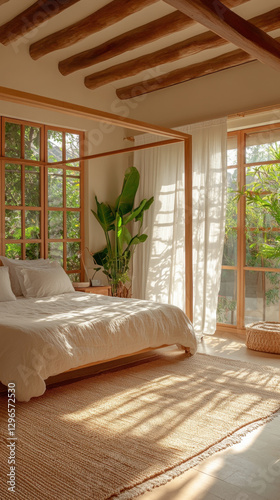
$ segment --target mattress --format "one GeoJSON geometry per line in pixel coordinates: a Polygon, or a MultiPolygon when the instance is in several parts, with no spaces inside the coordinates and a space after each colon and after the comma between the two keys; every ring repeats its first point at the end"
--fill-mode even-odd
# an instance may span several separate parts
{"type": "Polygon", "coordinates": [[[5,386],[11,382],[15,383],[16,397],[19,401],[28,401],[33,397],[41,396],[46,390],[45,380],[50,377],[80,366],[134,353],[143,349],[154,348],[164,345],[179,344],[190,349],[191,354],[195,354],[197,344],[192,325],[183,311],[175,306],[134,299],[126,299],[76,292],[38,299],[20,298],[16,301],[0,303],[0,380],[5,386]]]}

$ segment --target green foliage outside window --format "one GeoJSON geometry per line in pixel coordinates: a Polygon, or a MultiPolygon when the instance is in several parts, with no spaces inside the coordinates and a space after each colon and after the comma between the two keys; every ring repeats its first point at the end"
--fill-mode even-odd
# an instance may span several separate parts
{"type": "MultiPolygon", "coordinates": [[[[224,245],[223,265],[232,266],[237,266],[237,202],[244,195],[246,202],[246,217],[245,221],[246,231],[246,244],[245,265],[249,267],[278,268],[280,260],[280,142],[274,142],[246,147],[246,162],[252,164],[264,161],[279,160],[279,163],[273,163],[265,165],[250,166],[246,167],[246,185],[241,190],[237,190],[237,169],[233,168],[228,170],[228,195],[226,215],[225,246],[224,245]]],[[[278,303],[279,299],[280,273],[268,272],[263,274],[263,319],[266,313],[265,308],[278,303]]],[[[229,296],[225,297],[221,294],[218,301],[217,318],[218,322],[232,322],[225,320],[228,315],[236,306],[236,300],[229,296]]],[[[248,280],[253,275],[247,272],[248,280]]],[[[235,271],[227,271],[233,273],[235,271]]]]}
{"type": "MultiPolygon", "coordinates": [[[[41,161],[41,145],[43,130],[40,126],[34,126],[22,123],[15,123],[5,120],[5,156],[19,159],[18,163],[2,163],[5,170],[5,240],[15,240],[15,244],[11,242],[5,244],[5,253],[8,257],[17,259],[22,257],[22,244],[17,241],[23,239],[25,243],[25,254],[27,259],[36,259],[41,257],[41,242],[44,237],[44,229],[41,225],[43,212],[41,186],[43,167],[35,165],[22,164],[20,159],[41,161]],[[28,240],[38,240],[38,243],[28,242],[28,240]],[[25,185],[24,192],[21,187],[25,185]]],[[[67,241],[69,240],[81,240],[81,178],[80,163],[72,161],[64,168],[49,167],[47,172],[48,182],[47,199],[50,210],[45,214],[48,220],[48,231],[47,238],[52,239],[62,239],[62,243],[50,241],[48,245],[50,259],[56,260],[63,265],[65,251],[66,267],[68,271],[78,271],[69,275],[73,281],[79,281],[81,277],[79,272],[81,245],[80,241],[67,241]],[[66,233],[64,235],[64,215],[65,217],[66,233]],[[66,197],[64,201],[64,189],[66,197]],[[66,207],[67,211],[62,210],[66,207]]],[[[79,158],[80,154],[80,134],[55,130],[48,130],[47,138],[48,162],[79,158]]]]}

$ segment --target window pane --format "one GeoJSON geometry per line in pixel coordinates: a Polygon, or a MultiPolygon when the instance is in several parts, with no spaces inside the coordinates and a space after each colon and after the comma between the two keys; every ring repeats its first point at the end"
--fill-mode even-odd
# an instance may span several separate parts
{"type": "Polygon", "coordinates": [[[63,238],[63,212],[61,211],[49,211],[48,216],[48,238],[51,239],[59,239],[63,238]]]}
{"type": "Polygon", "coordinates": [[[272,268],[279,267],[279,261],[280,255],[278,250],[278,258],[269,258],[264,255],[262,250],[264,244],[267,245],[273,249],[279,249],[280,245],[280,234],[277,232],[251,231],[247,231],[246,236],[246,265],[252,267],[270,267],[272,268]]]}
{"type": "Polygon", "coordinates": [[[233,165],[237,165],[237,136],[229,136],[227,142],[227,165],[229,166],[233,165]]]}
{"type": "Polygon", "coordinates": [[[280,129],[267,130],[246,134],[246,163],[252,163],[264,161],[274,160],[279,158],[280,138],[280,129]]]}
{"type": "MultiPolygon", "coordinates": [[[[258,228],[272,228],[278,226],[275,220],[271,214],[264,211],[262,207],[255,204],[256,203],[251,203],[246,199],[246,219],[245,221],[247,229],[258,228]]],[[[264,195],[262,198],[264,199],[264,195]]]]}
{"type": "Polygon", "coordinates": [[[246,167],[246,185],[247,189],[255,191],[257,188],[261,192],[275,192],[275,190],[279,190],[280,184],[280,167],[279,162],[275,164],[265,165],[261,165],[246,167]]]}
{"type": "Polygon", "coordinates": [[[79,270],[80,268],[80,243],[76,242],[70,242],[68,243],[67,244],[67,270],[79,270]]]}
{"type": "MultiPolygon", "coordinates": [[[[69,176],[79,177],[80,175],[80,171],[78,170],[66,170],[66,175],[69,176]]],[[[74,167],[79,167],[79,163],[78,163],[74,165],[76,166],[74,167]]]]}
{"type": "Polygon", "coordinates": [[[21,125],[19,124],[6,122],[5,125],[5,156],[7,156],[13,158],[20,158],[21,156],[21,125]]]}
{"type": "Polygon", "coordinates": [[[80,212],[69,212],[71,211],[67,212],[67,238],[74,239],[79,239],[80,237],[80,212]]]}
{"type": "Polygon", "coordinates": [[[40,243],[30,243],[26,244],[26,259],[30,260],[39,259],[41,255],[41,247],[40,243]]]}
{"type": "Polygon", "coordinates": [[[257,321],[279,321],[279,295],[280,275],[279,273],[275,273],[256,271],[246,271],[245,276],[245,325],[257,321]]]}
{"type": "Polygon", "coordinates": [[[32,207],[40,207],[40,168],[38,167],[26,166],[25,169],[25,205],[32,207]]]}
{"type": "Polygon", "coordinates": [[[40,237],[40,212],[38,211],[33,211],[27,210],[25,213],[25,238],[28,239],[39,239],[40,237]]]}
{"type": "Polygon", "coordinates": [[[229,229],[227,228],[226,230],[223,257],[222,265],[232,266],[236,266],[237,264],[237,231],[234,229],[229,229]]]}
{"type": "Polygon", "coordinates": [[[81,281],[81,274],[79,273],[72,273],[68,274],[68,275],[70,279],[74,284],[74,282],[76,283],[81,281]]]}
{"type": "Polygon", "coordinates": [[[6,205],[14,206],[22,204],[21,179],[22,175],[21,170],[21,165],[9,164],[5,164],[5,201],[6,205]]]}
{"type": "Polygon", "coordinates": [[[54,260],[60,263],[61,266],[63,266],[63,243],[51,242],[48,245],[48,257],[50,260],[54,260]]]}
{"type": "Polygon", "coordinates": [[[249,189],[255,187],[256,183],[259,183],[261,188],[262,183],[261,178],[260,166],[253,166],[251,167],[246,167],[245,172],[246,170],[246,188],[249,189]]]}
{"type": "Polygon", "coordinates": [[[5,256],[9,258],[16,259],[21,259],[22,257],[22,245],[20,244],[6,244],[5,247],[5,256]]]}
{"type": "Polygon", "coordinates": [[[236,325],[236,307],[237,301],[236,297],[237,289],[237,275],[236,271],[228,270],[222,270],[220,289],[218,298],[217,317],[217,322],[220,323],[236,325]]]}
{"type": "Polygon", "coordinates": [[[25,146],[25,156],[23,156],[27,159],[35,160],[39,161],[40,159],[40,128],[31,126],[25,126],[25,134],[24,138],[25,146]]]}
{"type": "Polygon", "coordinates": [[[48,168],[48,203],[50,207],[63,207],[63,169],[48,168]]]}
{"type": "Polygon", "coordinates": [[[23,213],[19,210],[6,210],[5,213],[5,238],[8,239],[21,239],[22,235],[21,228],[21,213],[23,213]]]}
{"type": "Polygon", "coordinates": [[[70,159],[79,158],[80,154],[80,136],[77,134],[70,133],[66,133],[66,160],[70,159]]]}
{"type": "Polygon", "coordinates": [[[66,179],[66,201],[67,205],[66,206],[70,208],[80,208],[80,178],[76,176],[67,176],[66,179]]]}
{"type": "Polygon", "coordinates": [[[63,133],[61,132],[56,131],[48,130],[48,161],[51,162],[62,161],[63,159],[63,155],[62,153],[63,149],[63,133]]]}
{"type": "Polygon", "coordinates": [[[235,198],[236,196],[236,192],[238,188],[237,177],[237,168],[227,169],[227,197],[226,220],[226,227],[237,227],[237,201],[235,198]]]}

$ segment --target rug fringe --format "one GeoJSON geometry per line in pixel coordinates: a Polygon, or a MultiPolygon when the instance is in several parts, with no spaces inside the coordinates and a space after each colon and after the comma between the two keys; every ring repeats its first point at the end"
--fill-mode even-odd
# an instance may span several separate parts
{"type": "Polygon", "coordinates": [[[196,466],[202,461],[216,453],[241,442],[244,437],[250,433],[271,421],[275,418],[280,416],[280,409],[268,416],[251,423],[243,427],[236,431],[231,435],[223,439],[200,454],[177,466],[160,474],[159,476],[153,478],[111,497],[106,500],[131,500],[155,488],[163,485],[192,468],[196,466]]]}

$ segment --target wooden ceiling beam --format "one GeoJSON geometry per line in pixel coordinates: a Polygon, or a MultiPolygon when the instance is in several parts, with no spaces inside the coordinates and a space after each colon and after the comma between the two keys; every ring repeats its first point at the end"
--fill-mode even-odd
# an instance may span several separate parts
{"type": "MultiPolygon", "coordinates": [[[[192,25],[196,24],[196,21],[178,11],[176,11],[163,17],[122,34],[98,46],[74,55],[64,60],[59,63],[59,71],[65,76],[77,71],[91,66],[107,60],[126,52],[142,46],[145,44],[150,43],[159,39],[187,28],[192,25]]],[[[249,0],[225,0],[224,4],[232,8],[248,2],[249,0]]]]}
{"type": "MultiPolygon", "coordinates": [[[[228,42],[211,31],[209,31],[162,49],[111,67],[101,71],[88,75],[85,79],[85,84],[87,88],[94,89],[103,85],[128,77],[133,76],[147,69],[178,60],[188,56],[193,55],[206,49],[213,49],[228,43],[228,42]]],[[[253,25],[265,31],[271,31],[280,28],[280,7],[262,15],[252,18],[250,21],[253,25]]]]}
{"type": "Polygon", "coordinates": [[[264,64],[268,65],[278,71],[280,70],[280,44],[274,39],[232,11],[221,2],[217,0],[163,0],[168,4],[200,23],[254,57],[264,64]]]}
{"type": "Polygon", "coordinates": [[[8,2],[10,0],[0,0],[0,6],[3,4],[8,2]]]}
{"type": "Polygon", "coordinates": [[[177,11],[176,11],[161,18],[135,29],[131,30],[104,43],[94,48],[79,53],[59,62],[59,71],[65,76],[77,71],[107,60],[111,58],[149,43],[157,40],[163,37],[187,28],[196,23],[192,19],[177,11]]]}
{"type": "Polygon", "coordinates": [[[52,0],[39,0],[21,13],[0,27],[0,43],[7,45],[21,37],[49,19],[57,15],[61,12],[80,1],[81,0],[65,0],[62,2],[55,2],[52,0]]]}
{"type": "MultiPolygon", "coordinates": [[[[152,79],[136,83],[136,84],[117,89],[116,93],[119,99],[124,100],[129,99],[158,90],[181,83],[218,72],[227,69],[235,67],[256,60],[256,58],[242,50],[236,50],[206,61],[175,70],[152,79]]],[[[274,40],[280,43],[280,36],[274,40]]]]}
{"type": "Polygon", "coordinates": [[[82,40],[87,37],[104,29],[139,11],[148,6],[153,4],[159,0],[114,0],[87,17],[32,44],[29,51],[32,58],[36,60],[49,53],[72,45],[82,40]]]}

